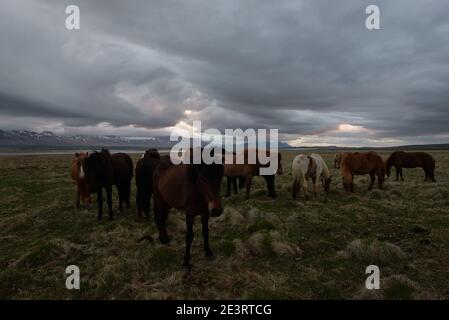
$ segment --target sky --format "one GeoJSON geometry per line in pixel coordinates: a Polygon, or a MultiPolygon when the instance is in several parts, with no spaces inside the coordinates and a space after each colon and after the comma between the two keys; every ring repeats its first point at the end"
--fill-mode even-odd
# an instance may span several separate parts
{"type": "Polygon", "coordinates": [[[225,128],[279,129],[280,139],[296,146],[327,145],[350,146],[388,146],[408,144],[449,143],[449,1],[445,0],[351,0],[279,0],[163,0],[0,0],[0,129],[48,130],[60,134],[115,134],[125,136],[150,136],[167,135],[180,128],[189,128],[194,120],[202,120],[202,129],[215,128],[223,132],[225,128]],[[81,30],[66,30],[65,7],[73,4],[80,7],[81,30]],[[365,9],[370,3],[380,7],[380,30],[368,30],[365,26],[365,9]]]}

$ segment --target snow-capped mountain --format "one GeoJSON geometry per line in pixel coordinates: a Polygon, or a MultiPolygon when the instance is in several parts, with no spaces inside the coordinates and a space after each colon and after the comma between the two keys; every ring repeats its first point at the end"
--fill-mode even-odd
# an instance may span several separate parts
{"type": "MultiPolygon", "coordinates": [[[[130,149],[135,148],[142,149],[149,148],[168,149],[178,142],[170,141],[170,137],[124,137],[112,135],[72,135],[74,136],[58,135],[49,131],[37,132],[26,130],[16,130],[8,131],[0,130],[0,148],[15,149],[86,149],[115,148],[130,149]]],[[[279,142],[279,148],[288,148],[291,146],[284,142],[279,142]]],[[[203,141],[203,145],[207,144],[203,141]]]]}
{"type": "Polygon", "coordinates": [[[169,137],[142,137],[134,138],[111,135],[76,135],[72,136],[58,135],[49,131],[37,132],[26,130],[16,130],[8,131],[0,130],[0,147],[15,148],[82,148],[80,147],[96,149],[94,148],[108,147],[137,148],[146,147],[167,148],[174,144],[169,140],[169,137]]]}

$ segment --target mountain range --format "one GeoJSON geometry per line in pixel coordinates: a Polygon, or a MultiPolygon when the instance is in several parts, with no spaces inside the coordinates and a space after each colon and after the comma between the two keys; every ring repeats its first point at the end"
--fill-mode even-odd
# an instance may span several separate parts
{"type": "MultiPolygon", "coordinates": [[[[0,148],[4,150],[67,150],[86,149],[93,150],[103,148],[118,149],[145,149],[149,148],[168,149],[178,142],[170,141],[170,137],[166,136],[156,137],[124,137],[113,135],[58,135],[50,131],[37,132],[26,130],[14,130],[8,131],[4,130],[0,130],[0,148]]],[[[279,142],[279,148],[288,148],[292,146],[284,142],[279,142]]]]}

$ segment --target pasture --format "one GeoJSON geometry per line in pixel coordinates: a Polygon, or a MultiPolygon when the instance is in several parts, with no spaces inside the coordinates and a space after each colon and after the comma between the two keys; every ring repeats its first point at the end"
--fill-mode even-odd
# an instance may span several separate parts
{"type": "MultiPolygon", "coordinates": [[[[159,243],[154,220],[138,220],[135,203],[135,182],[133,178],[131,209],[117,212],[118,196],[115,187],[113,193],[114,221],[97,221],[95,202],[75,210],[75,186],[70,177],[71,155],[10,156],[0,157],[0,298],[15,299],[248,299],[449,299],[449,151],[429,151],[436,159],[436,183],[424,183],[423,169],[404,169],[404,182],[395,182],[395,170],[385,182],[385,190],[368,190],[368,176],[355,177],[355,193],[344,192],[339,172],[333,168],[333,152],[320,152],[334,176],[330,191],[327,195],[320,186],[318,197],[305,201],[302,192],[299,200],[293,201],[291,194],[291,161],[298,152],[283,152],[284,175],[276,177],[277,200],[266,198],[265,180],[254,177],[250,200],[245,200],[244,190],[224,200],[225,212],[221,217],[210,219],[210,242],[216,258],[210,262],[203,255],[200,217],[195,220],[195,236],[192,247],[192,271],[186,274],[181,267],[184,248],[185,225],[184,214],[173,210],[168,217],[168,231],[173,241],[167,246],[159,243]],[[381,273],[381,290],[365,290],[365,268],[371,264],[379,265],[381,273]],[[65,267],[72,264],[79,266],[81,273],[81,290],[65,289],[65,267]]],[[[379,152],[385,160],[391,152],[379,152]]],[[[222,195],[226,193],[225,178],[222,185],[222,195]]],[[[135,164],[139,155],[132,155],[135,164]]]]}

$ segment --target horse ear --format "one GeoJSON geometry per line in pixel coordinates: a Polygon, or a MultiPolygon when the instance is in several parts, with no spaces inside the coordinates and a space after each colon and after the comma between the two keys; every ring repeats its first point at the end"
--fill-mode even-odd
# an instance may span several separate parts
{"type": "Polygon", "coordinates": [[[90,155],[89,154],[89,152],[86,152],[86,156],[90,155]]]}
{"type": "Polygon", "coordinates": [[[77,151],[75,154],[75,157],[79,157],[77,156],[79,155],[77,151]]]}

